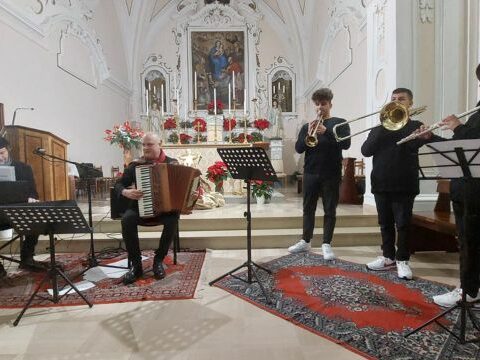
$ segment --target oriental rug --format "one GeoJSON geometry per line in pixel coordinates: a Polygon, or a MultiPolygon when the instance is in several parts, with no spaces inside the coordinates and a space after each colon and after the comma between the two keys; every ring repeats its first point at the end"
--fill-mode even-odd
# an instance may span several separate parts
{"type": "MultiPolygon", "coordinates": [[[[173,265],[172,254],[168,255],[164,261],[167,276],[161,280],[154,279],[153,273],[148,270],[152,268],[154,251],[143,251],[142,256],[147,259],[143,261],[144,276],[133,284],[127,286],[123,285],[121,278],[104,278],[95,283],[94,287],[82,292],[92,304],[102,304],[154,300],[187,299],[193,299],[204,260],[205,252],[177,252],[177,264],[173,265]]],[[[0,288],[0,308],[14,308],[23,307],[40,282],[44,278],[45,273],[21,271],[9,272],[8,279],[3,279],[0,288]]],[[[79,253],[71,253],[69,254],[60,254],[56,256],[57,263],[61,266],[68,277],[75,283],[83,280],[81,274],[86,268],[85,261],[88,255],[79,253]]],[[[73,291],[72,291],[55,304],[50,301],[35,298],[31,307],[54,306],[64,306],[85,305],[84,301],[73,291]]],[[[38,295],[47,298],[51,298],[46,291],[53,286],[48,282],[41,287],[38,295]]],[[[125,258],[125,254],[112,258],[107,261],[101,260],[102,264],[112,263],[125,258]]],[[[58,275],[59,284],[63,286],[66,282],[58,275]]]]}
{"type": "MultiPolygon", "coordinates": [[[[261,265],[273,271],[273,276],[259,270],[258,275],[273,299],[269,305],[257,283],[250,284],[232,277],[227,277],[215,284],[221,288],[257,306],[370,359],[420,359],[424,360],[451,359],[480,359],[480,347],[476,344],[462,345],[451,335],[435,324],[429,326],[407,338],[403,338],[406,333],[418,327],[444,310],[432,302],[432,296],[450,291],[451,287],[419,278],[409,281],[398,279],[396,270],[381,272],[373,272],[366,269],[365,265],[340,260],[325,261],[322,256],[314,253],[287,255],[261,265]]],[[[459,311],[457,310],[444,317],[441,324],[451,328],[459,325],[459,311]]],[[[467,335],[476,337],[480,336],[468,321],[467,335]]]]}

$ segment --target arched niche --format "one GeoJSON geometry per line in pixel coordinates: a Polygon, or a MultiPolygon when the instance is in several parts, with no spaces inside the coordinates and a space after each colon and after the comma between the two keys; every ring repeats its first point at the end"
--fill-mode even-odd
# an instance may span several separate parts
{"type": "Polygon", "coordinates": [[[281,108],[283,114],[296,114],[296,104],[295,100],[296,96],[296,87],[295,74],[293,70],[293,65],[289,64],[286,59],[280,56],[281,57],[275,58],[274,62],[269,69],[266,70],[267,74],[267,78],[269,102],[269,106],[270,108],[275,100],[281,108]]]}
{"type": "Polygon", "coordinates": [[[172,112],[171,103],[171,93],[173,84],[171,80],[171,70],[162,60],[162,55],[150,55],[144,64],[141,76],[142,111],[146,114],[148,109],[154,108],[154,102],[160,111],[163,110],[166,114],[172,112]]]}

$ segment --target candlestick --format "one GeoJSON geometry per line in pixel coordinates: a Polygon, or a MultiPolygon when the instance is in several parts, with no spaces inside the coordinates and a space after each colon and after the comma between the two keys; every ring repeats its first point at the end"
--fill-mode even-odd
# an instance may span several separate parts
{"type": "Polygon", "coordinates": [[[233,71],[232,74],[232,83],[233,97],[232,97],[234,101],[236,99],[235,90],[235,71],[233,71]]]}
{"type": "Polygon", "coordinates": [[[179,116],[179,92],[177,88],[176,93],[176,112],[179,116]]]}
{"type": "Polygon", "coordinates": [[[197,73],[195,70],[194,77],[194,100],[198,99],[197,98],[197,73]]]}
{"type": "Polygon", "coordinates": [[[276,89],[274,85],[273,87],[273,94],[277,93],[276,92],[276,89]]]}
{"type": "Polygon", "coordinates": [[[229,82],[228,87],[228,106],[229,116],[231,112],[231,85],[229,82]]]}
{"type": "Polygon", "coordinates": [[[146,102],[146,113],[148,117],[149,109],[149,92],[148,88],[145,92],[146,102]]]}
{"type": "Polygon", "coordinates": [[[244,89],[244,116],[246,116],[246,100],[247,94],[246,89],[244,89]]]}
{"type": "Polygon", "coordinates": [[[164,98],[164,86],[162,82],[161,89],[161,101],[162,111],[161,109],[162,118],[164,115],[164,105],[165,107],[164,98]]]}
{"type": "Polygon", "coordinates": [[[214,114],[217,115],[217,108],[216,93],[216,88],[214,88],[214,114]]]}

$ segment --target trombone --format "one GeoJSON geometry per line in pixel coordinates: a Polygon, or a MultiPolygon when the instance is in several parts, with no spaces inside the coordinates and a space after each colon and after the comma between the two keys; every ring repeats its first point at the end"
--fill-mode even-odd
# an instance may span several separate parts
{"type": "MultiPolygon", "coordinates": [[[[397,142],[397,146],[404,143],[415,139],[423,135],[436,129],[441,127],[442,123],[442,121],[436,123],[429,126],[429,127],[422,131],[418,132],[419,133],[414,132],[408,136],[402,139],[397,142]]],[[[478,106],[465,112],[457,115],[454,116],[459,119],[477,111],[480,110],[480,106],[478,106]]]]}
{"type": "Polygon", "coordinates": [[[322,123],[323,125],[323,116],[321,112],[320,111],[317,115],[317,119],[312,122],[312,130],[310,130],[305,138],[305,144],[309,147],[315,147],[318,143],[317,132],[318,128],[322,123]],[[317,123],[315,127],[313,127],[313,122],[317,121],[317,123]]]}
{"type": "Polygon", "coordinates": [[[399,130],[407,124],[409,117],[417,115],[425,111],[427,107],[425,106],[420,107],[409,110],[406,106],[398,102],[392,101],[383,106],[381,110],[341,123],[334,126],[333,131],[336,140],[339,142],[352,138],[354,136],[361,134],[381,125],[388,130],[393,131],[399,130]],[[338,135],[337,128],[365,118],[374,115],[380,113],[380,124],[343,137],[338,135]]]}

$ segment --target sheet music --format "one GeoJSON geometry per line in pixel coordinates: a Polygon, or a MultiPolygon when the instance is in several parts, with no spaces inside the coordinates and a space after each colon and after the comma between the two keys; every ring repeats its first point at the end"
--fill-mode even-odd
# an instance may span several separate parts
{"type": "Polygon", "coordinates": [[[435,151],[446,152],[448,153],[433,153],[431,155],[437,167],[440,177],[445,178],[458,178],[464,176],[461,167],[458,165],[459,161],[454,149],[458,147],[463,148],[467,162],[468,162],[472,177],[480,177],[480,139],[471,139],[469,140],[460,140],[444,141],[431,143],[424,145],[429,149],[426,151],[430,152],[435,151]]]}

